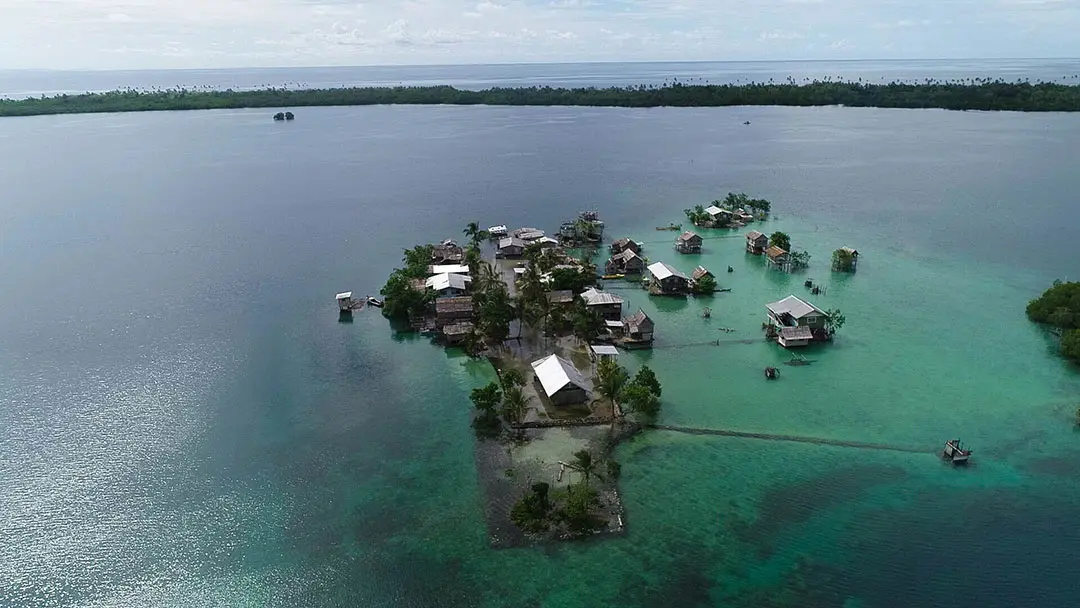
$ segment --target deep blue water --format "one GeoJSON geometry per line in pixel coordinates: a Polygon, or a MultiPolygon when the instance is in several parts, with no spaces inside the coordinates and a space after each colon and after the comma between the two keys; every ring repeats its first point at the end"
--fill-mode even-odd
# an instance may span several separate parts
{"type": "MultiPolygon", "coordinates": [[[[467,220],[552,227],[583,208],[598,208],[613,231],[655,236],[650,227],[681,219],[681,209],[736,189],[773,200],[780,224],[806,242],[857,243],[877,252],[857,280],[897,277],[873,265],[930,276],[876,287],[886,315],[892,301],[976,331],[935,341],[935,363],[971,356],[949,341],[985,343],[1024,320],[1016,303],[1057,277],[1075,276],[1080,224],[1074,201],[1080,180],[1070,159],[1080,128],[1077,115],[812,108],[627,109],[565,108],[369,107],[305,109],[294,123],[274,124],[262,110],[35,117],[0,121],[0,447],[0,606],[558,606],[783,605],[936,606],[955,599],[978,606],[1078,605],[1074,523],[1080,501],[1070,402],[1050,400],[1075,393],[1076,375],[1042,350],[1012,357],[1042,361],[1049,382],[1004,412],[987,397],[985,418],[1001,428],[978,447],[981,460],[967,473],[952,472],[925,456],[653,434],[627,446],[623,456],[630,534],[618,540],[498,552],[487,547],[474,465],[467,392],[490,376],[484,365],[392,331],[378,314],[358,314],[353,324],[338,324],[332,294],[344,289],[374,294],[406,245],[458,235],[467,220]]],[[[694,351],[658,350],[647,355],[656,367],[693,369],[710,398],[746,402],[744,414],[725,414],[727,425],[769,414],[722,371],[694,351]]],[[[906,373],[912,362],[891,359],[865,314],[837,350],[851,348],[881,361],[881,374],[906,373]]],[[[704,397],[685,398],[678,378],[667,375],[665,411],[685,421],[704,397]]],[[[953,390],[929,370],[902,388],[912,392],[953,390]]],[[[773,402],[782,431],[821,421],[788,416],[773,402]]],[[[695,331],[673,312],[663,320],[666,334],[695,331]]],[[[839,407],[830,418],[840,430],[863,414],[839,407]]],[[[896,412],[896,434],[912,427],[908,412],[896,412]]],[[[960,369],[956,384],[993,373],[960,369]]],[[[802,384],[777,384],[797,401],[802,384]]],[[[721,300],[718,315],[737,303],[721,300]]]]}

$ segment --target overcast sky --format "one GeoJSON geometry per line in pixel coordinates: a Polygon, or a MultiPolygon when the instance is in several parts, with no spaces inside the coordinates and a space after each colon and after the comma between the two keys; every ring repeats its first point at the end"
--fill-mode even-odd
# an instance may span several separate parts
{"type": "Polygon", "coordinates": [[[0,0],[0,68],[98,69],[525,62],[551,61],[917,58],[1031,58],[1080,56],[1080,0],[479,0],[125,0],[0,0]]]}

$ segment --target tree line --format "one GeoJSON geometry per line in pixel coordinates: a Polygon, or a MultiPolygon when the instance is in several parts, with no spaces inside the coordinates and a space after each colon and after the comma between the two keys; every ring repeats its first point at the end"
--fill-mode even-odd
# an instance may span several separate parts
{"type": "MultiPolygon", "coordinates": [[[[1048,324],[1056,328],[1061,333],[1060,351],[1062,355],[1080,364],[1080,282],[1064,282],[1057,280],[1038,298],[1028,303],[1026,310],[1028,317],[1035,322],[1048,324]]],[[[1080,421],[1080,412],[1077,419],[1080,421]]]]}
{"type": "Polygon", "coordinates": [[[513,87],[495,87],[483,90],[465,90],[445,86],[360,87],[298,90],[283,88],[244,90],[193,91],[181,88],[149,91],[130,89],[72,95],[67,94],[21,99],[0,99],[0,116],[21,116],[76,113],[213,109],[400,104],[500,105],[519,106],[704,107],[768,105],[793,106],[816,106],[839,105],[855,107],[906,108],[936,108],[954,110],[1080,112],[1080,85],[982,79],[886,83],[882,84],[826,80],[798,83],[791,78],[785,82],[708,85],[673,84],[599,88],[513,87]]]}

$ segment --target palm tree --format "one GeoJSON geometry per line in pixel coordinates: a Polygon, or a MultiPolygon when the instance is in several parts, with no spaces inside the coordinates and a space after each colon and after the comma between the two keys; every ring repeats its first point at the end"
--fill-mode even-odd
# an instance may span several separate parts
{"type": "Polygon", "coordinates": [[[503,399],[503,415],[506,420],[511,423],[520,423],[524,418],[528,410],[528,404],[531,398],[525,395],[521,387],[516,385],[511,385],[504,388],[503,399]]]}
{"type": "Polygon", "coordinates": [[[486,230],[481,229],[478,223],[474,221],[475,222],[469,222],[463,231],[464,235],[468,237],[473,245],[478,247],[480,241],[488,238],[489,234],[486,230]]]}
{"type": "Polygon", "coordinates": [[[585,485],[588,486],[591,476],[601,477],[597,472],[598,467],[598,463],[594,461],[591,453],[586,448],[574,453],[574,459],[569,465],[582,474],[585,485]]]}
{"type": "Polygon", "coordinates": [[[628,380],[628,374],[624,368],[611,359],[605,359],[600,362],[597,370],[598,382],[596,388],[597,392],[612,402],[612,422],[614,427],[615,412],[617,404],[616,401],[622,391],[628,380]]]}

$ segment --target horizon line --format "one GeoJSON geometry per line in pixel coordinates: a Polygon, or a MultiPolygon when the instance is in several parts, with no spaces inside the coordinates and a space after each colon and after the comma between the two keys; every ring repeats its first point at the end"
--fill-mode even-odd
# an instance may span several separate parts
{"type": "Polygon", "coordinates": [[[808,59],[699,60],[603,60],[581,61],[549,61],[450,63],[382,64],[249,66],[168,68],[0,68],[0,73],[21,72],[39,72],[48,73],[71,72],[95,73],[106,72],[174,72],[207,71],[268,70],[345,69],[372,68],[414,68],[459,67],[521,66],[560,65],[676,64],[757,64],[780,63],[849,63],[872,62],[925,62],[970,61],[992,62],[1009,61],[1080,61],[1080,57],[943,57],[939,58],[916,58],[808,59]]]}

